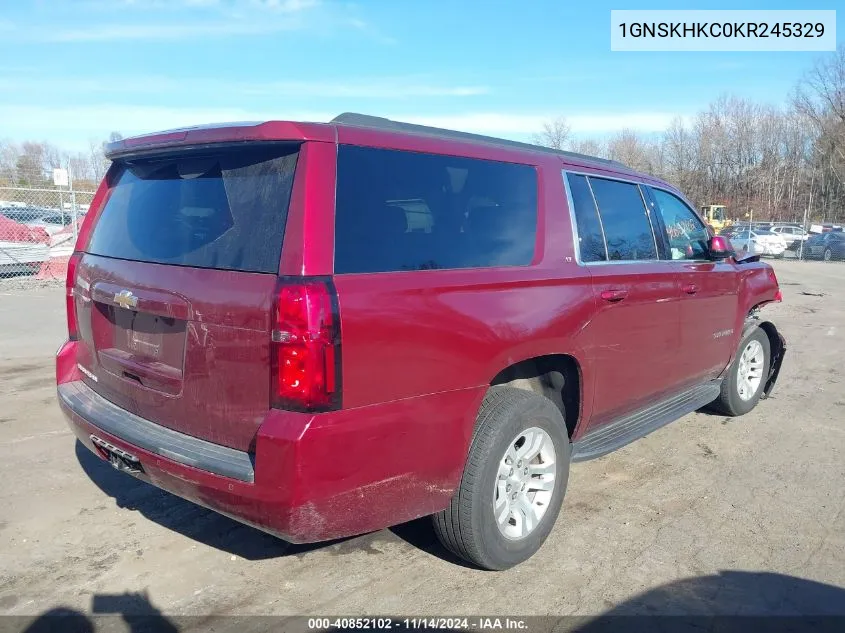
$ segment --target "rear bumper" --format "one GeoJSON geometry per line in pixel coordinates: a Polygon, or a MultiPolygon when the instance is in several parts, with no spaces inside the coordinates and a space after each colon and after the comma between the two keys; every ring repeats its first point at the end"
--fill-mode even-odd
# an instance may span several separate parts
{"type": "Polygon", "coordinates": [[[217,475],[249,483],[254,483],[254,469],[253,456],[249,453],[222,446],[163,427],[122,409],[95,392],[82,381],[60,384],[57,390],[60,404],[66,414],[87,420],[96,425],[97,429],[155,455],[217,475]]]}
{"type": "Polygon", "coordinates": [[[91,439],[93,435],[139,458],[144,473],[132,475],[178,496],[294,543],[318,542],[373,531],[440,511],[447,506],[459,482],[470,440],[474,417],[484,392],[483,388],[441,393],[367,407],[315,414],[270,410],[262,422],[250,454],[175,432],[113,405],[82,382],[73,362],[73,342],[60,349],[57,360],[58,401],[71,429],[83,445],[102,458],[91,439]]]}

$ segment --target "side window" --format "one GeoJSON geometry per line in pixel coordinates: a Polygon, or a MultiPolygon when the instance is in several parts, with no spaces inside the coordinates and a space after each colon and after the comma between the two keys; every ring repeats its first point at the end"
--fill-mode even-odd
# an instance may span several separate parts
{"type": "Polygon", "coordinates": [[[537,225],[537,173],[533,166],[431,154],[342,145],[338,150],[335,223],[335,274],[529,265],[534,257],[537,225]]]}
{"type": "Polygon", "coordinates": [[[709,235],[705,228],[698,220],[694,212],[682,201],[674,195],[663,190],[652,188],[652,192],[664,222],[670,243],[671,258],[675,260],[706,259],[707,245],[709,235]]]}
{"type": "Polygon", "coordinates": [[[567,174],[566,176],[573,206],[573,214],[575,218],[579,252],[581,261],[585,263],[589,262],[604,261],[608,258],[603,234],[593,196],[585,175],[567,174]]]}
{"type": "Polygon", "coordinates": [[[593,177],[589,177],[589,181],[597,204],[604,232],[609,260],[625,261],[657,259],[656,247],[651,224],[646,211],[638,185],[630,183],[593,177]]]}

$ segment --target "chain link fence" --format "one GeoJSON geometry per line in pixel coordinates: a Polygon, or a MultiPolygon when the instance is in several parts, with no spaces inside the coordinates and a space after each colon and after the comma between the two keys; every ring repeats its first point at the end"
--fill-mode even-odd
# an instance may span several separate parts
{"type": "Polygon", "coordinates": [[[95,192],[55,188],[0,187],[0,286],[32,286],[48,283],[64,282],[69,258],[73,251],[77,233],[95,192]]]}
{"type": "Polygon", "coordinates": [[[792,223],[780,223],[758,222],[751,225],[747,223],[736,223],[721,230],[717,233],[728,237],[736,251],[745,253],[752,252],[766,258],[774,258],[806,261],[845,262],[845,233],[840,223],[809,223],[803,227],[800,222],[792,223]]]}

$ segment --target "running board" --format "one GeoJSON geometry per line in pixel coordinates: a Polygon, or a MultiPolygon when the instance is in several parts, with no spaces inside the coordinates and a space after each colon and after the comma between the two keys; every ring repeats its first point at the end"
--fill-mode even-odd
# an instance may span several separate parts
{"type": "Polygon", "coordinates": [[[573,443],[572,461],[583,461],[600,457],[618,449],[680,418],[701,408],[715,400],[720,394],[721,380],[715,380],[698,386],[600,427],[587,433],[580,439],[573,443]]]}

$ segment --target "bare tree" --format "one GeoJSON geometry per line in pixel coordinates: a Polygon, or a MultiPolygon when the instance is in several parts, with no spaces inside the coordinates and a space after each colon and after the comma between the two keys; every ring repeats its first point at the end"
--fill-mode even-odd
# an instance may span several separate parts
{"type": "Polygon", "coordinates": [[[818,221],[845,220],[845,50],[845,46],[833,54],[821,58],[799,83],[788,107],[767,106],[729,95],[721,96],[689,120],[676,118],[661,135],[653,136],[624,130],[604,139],[589,138],[571,139],[564,118],[547,123],[536,138],[546,146],[568,146],[581,153],[612,158],[632,167],[663,178],[676,185],[699,204],[726,204],[735,218],[741,218],[752,208],[756,219],[799,221],[812,200],[812,219],[818,221]]]}
{"type": "Polygon", "coordinates": [[[620,162],[634,169],[655,173],[659,162],[657,157],[658,153],[654,143],[647,140],[639,135],[634,130],[625,129],[609,139],[607,147],[607,157],[620,162]]]}
{"type": "Polygon", "coordinates": [[[570,139],[571,133],[571,129],[564,117],[559,117],[553,121],[544,123],[542,131],[538,134],[535,134],[533,139],[535,144],[552,148],[558,150],[564,149],[570,139]]]}
{"type": "Polygon", "coordinates": [[[571,143],[571,150],[575,152],[591,156],[606,158],[607,156],[607,148],[605,144],[595,139],[581,139],[571,143]]]}

